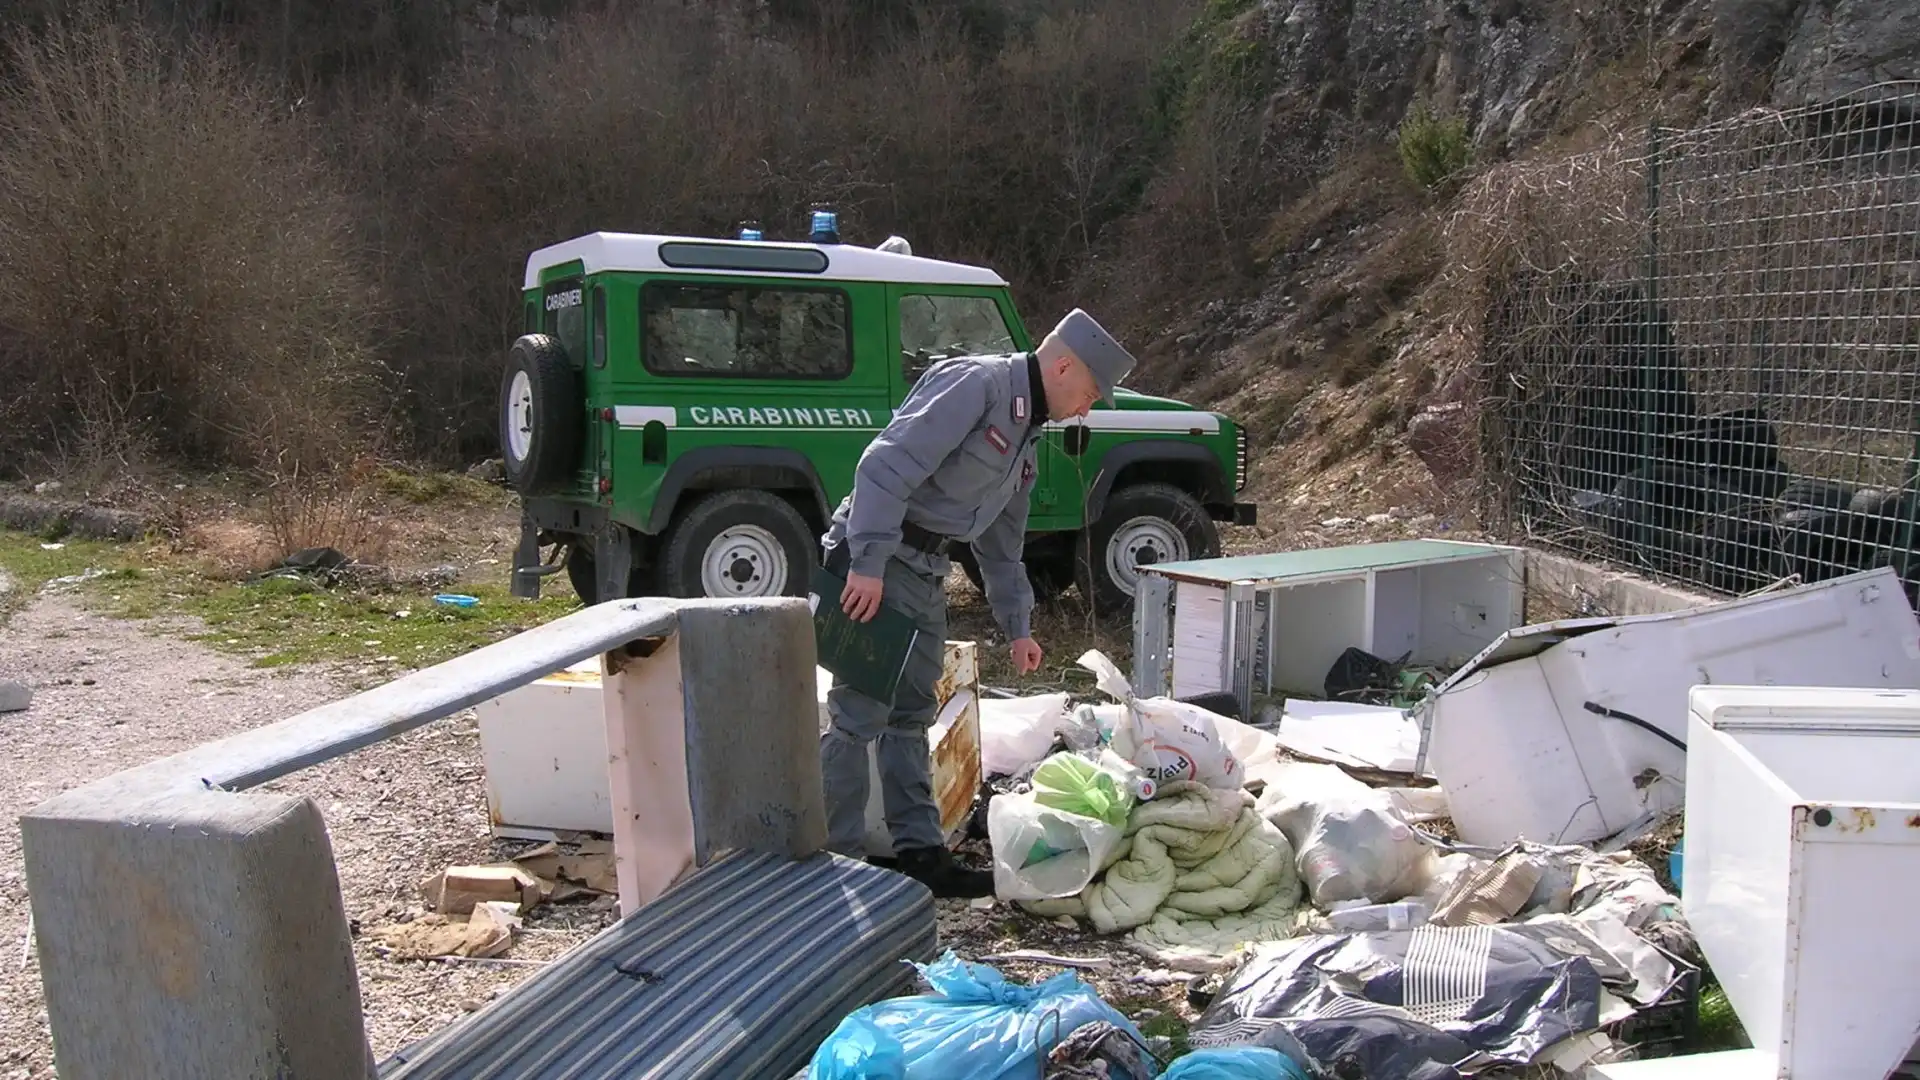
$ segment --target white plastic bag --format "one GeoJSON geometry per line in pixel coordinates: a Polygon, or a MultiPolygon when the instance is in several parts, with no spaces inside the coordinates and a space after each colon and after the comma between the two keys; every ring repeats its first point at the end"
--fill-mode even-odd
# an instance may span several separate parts
{"type": "Polygon", "coordinates": [[[1135,698],[1128,683],[1115,665],[1096,649],[1081,655],[1077,663],[1095,674],[1097,687],[1127,708],[1124,716],[1115,724],[1111,735],[1113,752],[1136,765],[1161,786],[1180,781],[1196,781],[1215,788],[1234,789],[1244,787],[1245,771],[1240,759],[1228,750],[1219,730],[1219,716],[1205,709],[1163,697],[1135,698]]]}
{"type": "Polygon", "coordinates": [[[979,704],[982,776],[1018,775],[1046,757],[1054,741],[1056,731],[1067,718],[1069,696],[1063,693],[1008,699],[981,698],[979,704]]]}
{"type": "Polygon", "coordinates": [[[992,852],[996,896],[1003,901],[1027,901],[1076,896],[1103,870],[1124,838],[1124,829],[1093,818],[1040,805],[1032,793],[993,795],[988,804],[988,829],[992,852]]]}
{"type": "Polygon", "coordinates": [[[1295,848],[1297,867],[1314,905],[1326,911],[1339,902],[1361,900],[1380,905],[1418,896],[1429,884],[1437,861],[1437,851],[1419,839],[1395,810],[1390,797],[1355,780],[1334,766],[1290,763],[1277,782],[1281,787],[1262,794],[1261,811],[1284,833],[1295,848]]]}

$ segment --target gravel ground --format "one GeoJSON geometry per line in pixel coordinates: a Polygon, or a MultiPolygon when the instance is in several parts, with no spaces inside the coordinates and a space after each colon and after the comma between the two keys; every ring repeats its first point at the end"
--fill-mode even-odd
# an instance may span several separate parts
{"type": "MultiPolygon", "coordinates": [[[[87,613],[58,595],[43,595],[0,625],[0,676],[26,682],[36,695],[29,711],[0,716],[7,752],[0,776],[0,965],[0,1080],[41,1080],[55,1076],[37,966],[26,947],[29,908],[17,826],[17,816],[61,790],[225,734],[279,719],[353,692],[350,671],[264,671],[179,639],[193,628],[185,623],[127,623],[87,613]]],[[[448,864],[492,861],[476,725],[461,715],[268,786],[270,790],[308,794],[320,803],[331,831],[347,914],[357,924],[356,951],[371,1042],[381,1057],[476,1007],[537,970],[527,965],[390,961],[380,956],[364,932],[420,909],[417,884],[448,864]]],[[[518,960],[550,959],[611,921],[611,904],[600,902],[537,909],[506,956],[518,960]]]]}
{"type": "MultiPolygon", "coordinates": [[[[197,628],[183,619],[131,623],[90,613],[55,592],[37,598],[0,626],[0,676],[26,682],[36,694],[28,712],[0,716],[8,751],[0,781],[0,971],[0,1080],[47,1080],[55,1075],[38,969],[27,946],[29,908],[17,826],[17,816],[54,794],[115,771],[346,696],[361,679],[346,669],[256,669],[182,638],[197,628]]],[[[388,960],[367,932],[419,913],[418,883],[445,866],[499,859],[505,851],[490,840],[476,724],[463,714],[267,786],[261,790],[306,794],[319,802],[330,828],[347,914],[353,922],[368,1032],[376,1055],[384,1056],[499,995],[537,969],[525,964],[388,960]]],[[[1013,948],[1042,948],[1066,955],[1111,957],[1111,970],[1081,973],[1112,1002],[1144,1021],[1162,1013],[1190,1018],[1183,982],[1142,983],[1133,977],[1152,968],[1117,943],[1027,915],[1005,904],[982,910],[957,900],[941,904],[941,943],[969,959],[1013,948]]],[[[611,899],[536,908],[505,958],[516,961],[549,959],[591,936],[614,919],[611,899]]],[[[999,964],[1010,977],[1033,982],[1060,969],[1015,960],[999,964]]],[[[969,845],[973,861],[986,866],[985,844],[969,845]]]]}

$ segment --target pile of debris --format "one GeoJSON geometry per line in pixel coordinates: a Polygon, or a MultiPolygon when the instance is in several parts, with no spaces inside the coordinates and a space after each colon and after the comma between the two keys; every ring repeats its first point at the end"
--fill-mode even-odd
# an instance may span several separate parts
{"type": "MultiPolygon", "coordinates": [[[[1256,727],[1183,700],[1137,697],[1108,658],[1091,651],[1079,659],[1110,702],[1074,705],[1066,694],[981,702],[981,754],[993,793],[984,807],[998,898],[1039,917],[1068,919],[1118,941],[1150,966],[1191,979],[1189,999],[1204,1009],[1187,1038],[1206,1053],[1274,1052],[1298,1072],[1235,1071],[1212,1063],[1212,1076],[1409,1076],[1437,1080],[1503,1067],[1551,1067],[1574,1076],[1590,1062],[1631,1056],[1615,1035],[1691,1008],[1699,987],[1695,951],[1675,897],[1630,853],[1520,842],[1494,849],[1455,843],[1421,827],[1450,813],[1443,793],[1416,770],[1418,727],[1403,709],[1336,702],[1290,702],[1283,722],[1256,727]],[[1355,774],[1396,783],[1365,784],[1355,774]]],[[[1104,1015],[1070,1016],[1043,1051],[1077,1046],[1151,1057],[1167,1049],[1104,1015]]],[[[891,1046],[855,1015],[821,1054],[844,1064],[846,1038],[874,1048],[891,1046]]],[[[1104,1075],[1157,1077],[1167,1061],[1146,1068],[1109,1061],[1104,1075]]],[[[1101,1076],[1063,1059],[1046,1077],[1101,1076]]],[[[817,1058],[813,1079],[866,1074],[823,1071],[817,1058]]]]}
{"type": "Polygon", "coordinates": [[[367,931],[379,954],[391,960],[498,960],[508,951],[525,918],[542,905],[602,901],[609,906],[617,890],[612,845],[602,838],[584,837],[564,845],[556,842],[540,843],[503,862],[450,867],[431,876],[419,886],[425,910],[404,912],[394,921],[367,931]]]}

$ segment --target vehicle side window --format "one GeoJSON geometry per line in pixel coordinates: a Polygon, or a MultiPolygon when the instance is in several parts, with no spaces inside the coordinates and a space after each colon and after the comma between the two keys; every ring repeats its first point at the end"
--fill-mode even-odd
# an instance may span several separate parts
{"type": "Polygon", "coordinates": [[[810,379],[846,378],[853,366],[850,302],[846,292],[829,288],[701,285],[651,282],[641,287],[640,302],[643,333],[642,361],[647,371],[662,375],[810,379]]]}
{"type": "Polygon", "coordinates": [[[901,298],[899,335],[903,378],[911,386],[932,363],[952,356],[1005,354],[1015,350],[1015,343],[995,299],[985,296],[912,295],[901,298]]]}
{"type": "Polygon", "coordinates": [[[597,285],[591,291],[592,364],[597,368],[606,366],[607,356],[606,294],[603,288],[597,285]]]}
{"type": "Polygon", "coordinates": [[[578,278],[551,283],[544,289],[544,331],[557,339],[575,368],[582,367],[587,358],[586,315],[584,291],[578,278]]]}

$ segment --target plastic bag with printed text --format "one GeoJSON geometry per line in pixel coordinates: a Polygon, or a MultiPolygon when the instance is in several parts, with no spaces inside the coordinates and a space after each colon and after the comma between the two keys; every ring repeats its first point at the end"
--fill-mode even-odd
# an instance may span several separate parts
{"type": "Polygon", "coordinates": [[[1078,659],[1079,665],[1094,673],[1099,689],[1126,707],[1126,715],[1114,726],[1112,748],[1120,757],[1138,766],[1160,787],[1176,781],[1196,781],[1215,788],[1236,789],[1245,785],[1245,766],[1227,748],[1218,729],[1216,713],[1165,697],[1135,698],[1126,677],[1098,650],[1090,650],[1078,659]]]}

